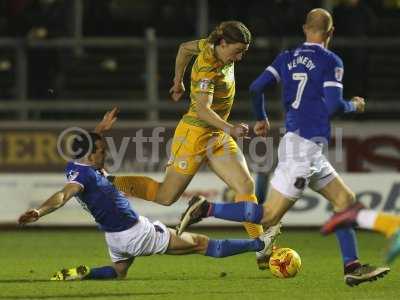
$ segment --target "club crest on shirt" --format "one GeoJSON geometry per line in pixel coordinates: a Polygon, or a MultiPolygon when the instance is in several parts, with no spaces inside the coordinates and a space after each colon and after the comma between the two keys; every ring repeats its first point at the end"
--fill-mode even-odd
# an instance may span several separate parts
{"type": "Polygon", "coordinates": [[[182,160],[178,162],[178,165],[180,169],[185,170],[188,168],[188,162],[186,160],[182,160]]]}
{"type": "Polygon", "coordinates": [[[343,68],[336,67],[334,70],[335,73],[335,77],[337,81],[342,81],[344,71],[343,68]]]}
{"type": "Polygon", "coordinates": [[[208,91],[209,86],[211,82],[211,80],[209,79],[201,79],[199,85],[200,90],[203,91],[208,91]]]}
{"type": "Polygon", "coordinates": [[[77,171],[72,170],[68,172],[67,177],[69,181],[73,181],[79,176],[79,172],[77,171]]]}

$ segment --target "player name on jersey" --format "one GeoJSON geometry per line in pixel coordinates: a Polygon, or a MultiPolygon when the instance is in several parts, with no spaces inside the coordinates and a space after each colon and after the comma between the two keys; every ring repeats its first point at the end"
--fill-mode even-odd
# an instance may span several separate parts
{"type": "Polygon", "coordinates": [[[296,67],[300,64],[304,65],[307,69],[311,70],[315,68],[316,67],[312,60],[309,57],[300,55],[300,56],[295,57],[292,61],[287,64],[289,70],[296,67]]]}

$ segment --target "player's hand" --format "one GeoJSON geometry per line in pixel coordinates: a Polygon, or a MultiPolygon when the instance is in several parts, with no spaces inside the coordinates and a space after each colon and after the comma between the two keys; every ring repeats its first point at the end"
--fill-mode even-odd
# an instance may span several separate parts
{"type": "Polygon", "coordinates": [[[39,211],[35,209],[32,209],[27,211],[22,215],[20,216],[18,220],[18,224],[23,225],[25,224],[34,222],[38,220],[40,216],[39,213],[39,211]]]}
{"type": "Polygon", "coordinates": [[[242,123],[234,125],[233,129],[231,130],[230,135],[236,138],[242,137],[247,138],[248,138],[249,127],[248,125],[244,123],[242,123]]]}
{"type": "Polygon", "coordinates": [[[119,111],[120,111],[118,107],[114,107],[111,111],[107,111],[104,116],[102,121],[96,126],[95,131],[97,133],[101,133],[110,130],[115,122],[116,122],[119,111]]]}
{"type": "Polygon", "coordinates": [[[169,91],[169,92],[171,96],[172,100],[176,102],[180,100],[185,91],[185,87],[182,81],[174,81],[174,84],[169,91]]]}
{"type": "Polygon", "coordinates": [[[365,99],[361,97],[356,96],[351,99],[351,100],[353,104],[354,104],[356,108],[356,112],[359,113],[363,113],[365,110],[365,99]]]}
{"type": "Polygon", "coordinates": [[[270,124],[268,120],[269,119],[264,119],[266,120],[258,121],[256,122],[254,126],[254,132],[257,136],[261,136],[266,137],[270,129],[270,124]]]}

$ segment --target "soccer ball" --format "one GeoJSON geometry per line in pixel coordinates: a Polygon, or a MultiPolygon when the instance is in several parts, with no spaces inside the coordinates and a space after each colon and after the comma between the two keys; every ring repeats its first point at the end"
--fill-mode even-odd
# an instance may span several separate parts
{"type": "Polygon", "coordinates": [[[282,278],[286,278],[293,277],[297,274],[301,267],[301,259],[298,253],[292,249],[288,248],[277,248],[272,254],[269,263],[269,267],[272,274],[277,277],[282,278]]]}

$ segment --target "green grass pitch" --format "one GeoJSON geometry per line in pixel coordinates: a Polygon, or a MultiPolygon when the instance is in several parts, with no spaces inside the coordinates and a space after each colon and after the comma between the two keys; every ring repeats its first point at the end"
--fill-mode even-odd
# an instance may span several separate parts
{"type": "MultiPolygon", "coordinates": [[[[70,267],[84,263],[90,266],[103,266],[109,263],[105,242],[102,233],[95,230],[69,230],[22,229],[17,231],[0,230],[0,299],[120,299],[230,299],[342,299],[399,299],[400,291],[400,260],[392,266],[392,271],[384,278],[372,283],[365,283],[352,289],[344,284],[338,247],[334,236],[323,237],[316,231],[295,231],[285,230],[279,239],[279,245],[293,248],[301,255],[303,265],[301,272],[293,279],[280,279],[273,277],[269,271],[256,270],[255,255],[250,253],[223,259],[208,258],[197,255],[183,256],[155,256],[138,258],[132,266],[126,280],[115,281],[52,282],[48,280],[55,271],[63,267],[70,267]]],[[[360,255],[363,261],[375,264],[380,264],[387,241],[384,237],[373,233],[360,232],[359,237],[360,255]]],[[[214,238],[243,238],[247,236],[241,231],[205,231],[214,238]]]]}

